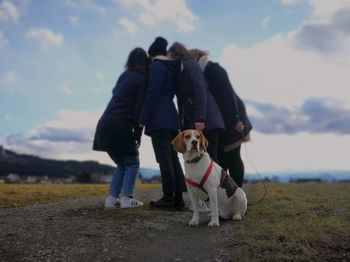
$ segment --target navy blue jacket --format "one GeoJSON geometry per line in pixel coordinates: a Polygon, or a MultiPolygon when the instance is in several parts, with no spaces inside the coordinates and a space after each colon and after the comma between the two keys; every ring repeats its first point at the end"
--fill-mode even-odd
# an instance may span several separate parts
{"type": "Polygon", "coordinates": [[[125,71],[119,78],[112,92],[112,96],[103,114],[98,122],[94,139],[93,149],[99,151],[104,151],[115,154],[124,155],[134,155],[138,154],[136,142],[140,140],[142,130],[138,126],[138,120],[145,93],[147,82],[147,74],[135,71],[125,71]]]}
{"type": "Polygon", "coordinates": [[[149,81],[148,84],[145,99],[143,104],[139,121],[141,124],[145,125],[145,134],[150,135],[153,130],[158,130],[162,129],[178,131],[180,129],[179,118],[175,105],[173,101],[176,89],[175,81],[176,69],[176,63],[174,60],[166,59],[164,56],[154,59],[150,67],[149,81]]]}
{"type": "Polygon", "coordinates": [[[192,59],[184,59],[182,62],[181,70],[177,92],[177,98],[182,130],[187,129],[194,129],[195,122],[205,122],[205,130],[225,129],[225,128],[221,113],[212,95],[208,90],[208,86],[204,75],[197,62],[192,59]]]}
{"type": "Polygon", "coordinates": [[[223,146],[231,144],[241,139],[251,131],[252,127],[251,123],[248,118],[245,106],[243,102],[240,98],[235,92],[230,82],[227,72],[218,63],[208,62],[207,66],[205,67],[204,74],[208,83],[210,91],[217,103],[219,107],[223,117],[226,129],[220,136],[220,144],[223,146]],[[239,132],[235,131],[234,127],[238,120],[241,120],[245,126],[243,134],[239,132]]]}

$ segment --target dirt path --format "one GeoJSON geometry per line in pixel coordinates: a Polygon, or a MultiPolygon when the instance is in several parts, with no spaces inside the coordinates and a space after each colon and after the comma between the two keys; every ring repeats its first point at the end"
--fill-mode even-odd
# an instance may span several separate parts
{"type": "MultiPolygon", "coordinates": [[[[106,211],[103,207],[104,197],[79,199],[46,204],[7,209],[0,209],[0,261],[233,261],[231,248],[228,242],[237,227],[241,224],[230,221],[222,222],[220,228],[207,228],[209,219],[206,213],[201,214],[201,225],[197,227],[190,227],[186,224],[192,216],[190,211],[176,212],[151,210],[147,207],[143,208],[121,210],[118,208],[106,211]]],[[[159,190],[147,190],[138,192],[137,197],[145,202],[159,197],[159,190]]]]}

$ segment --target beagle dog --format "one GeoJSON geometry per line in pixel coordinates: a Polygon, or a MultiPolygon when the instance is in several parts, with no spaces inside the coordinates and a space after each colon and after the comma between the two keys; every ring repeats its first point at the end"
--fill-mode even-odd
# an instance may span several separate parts
{"type": "Polygon", "coordinates": [[[185,130],[177,135],[171,142],[176,151],[183,154],[185,171],[185,177],[189,193],[193,207],[193,216],[188,224],[192,226],[199,224],[199,213],[198,200],[207,200],[209,196],[211,212],[211,220],[207,226],[219,226],[219,216],[224,219],[241,220],[247,209],[247,199],[244,191],[238,187],[231,177],[217,163],[213,162],[206,151],[208,142],[202,133],[197,130],[185,130]]]}

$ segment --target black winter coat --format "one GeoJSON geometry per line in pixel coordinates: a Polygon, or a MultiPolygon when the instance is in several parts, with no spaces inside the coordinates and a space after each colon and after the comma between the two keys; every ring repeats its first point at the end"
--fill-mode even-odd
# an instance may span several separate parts
{"type": "Polygon", "coordinates": [[[135,71],[125,71],[119,78],[112,92],[113,94],[103,114],[98,122],[95,134],[93,149],[97,151],[104,151],[115,154],[132,156],[138,154],[137,141],[140,141],[142,129],[138,127],[138,120],[145,93],[147,82],[147,75],[143,73],[135,71]]]}
{"type": "Polygon", "coordinates": [[[180,129],[179,116],[173,101],[176,89],[175,81],[176,73],[176,62],[165,57],[156,58],[151,64],[148,84],[145,99],[142,108],[139,122],[145,126],[145,134],[149,135],[154,130],[158,130],[163,129],[177,131],[180,129]]]}
{"type": "Polygon", "coordinates": [[[231,84],[227,73],[224,68],[217,63],[209,62],[208,63],[205,68],[204,73],[210,90],[219,107],[224,120],[225,125],[226,129],[220,136],[220,142],[221,146],[229,145],[241,139],[245,136],[251,131],[252,127],[251,123],[247,115],[246,109],[244,103],[240,98],[235,92],[231,84]],[[245,126],[243,133],[237,132],[234,128],[236,124],[240,120],[243,122],[245,126]]]}
{"type": "Polygon", "coordinates": [[[225,129],[224,123],[219,108],[210,92],[208,90],[208,85],[204,75],[197,62],[192,59],[184,59],[182,62],[182,67],[179,79],[179,82],[177,90],[177,98],[182,130],[187,129],[194,129],[195,122],[205,122],[205,130],[216,130],[225,129]]]}

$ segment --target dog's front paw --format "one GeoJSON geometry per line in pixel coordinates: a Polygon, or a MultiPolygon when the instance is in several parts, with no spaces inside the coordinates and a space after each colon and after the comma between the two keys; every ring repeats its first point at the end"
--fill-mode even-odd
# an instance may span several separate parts
{"type": "Polygon", "coordinates": [[[211,220],[208,224],[209,227],[220,226],[219,221],[220,220],[211,220]]]}
{"type": "Polygon", "coordinates": [[[233,215],[232,219],[235,221],[240,221],[242,219],[241,215],[233,215]]]}
{"type": "Polygon", "coordinates": [[[194,219],[192,218],[188,223],[189,226],[195,226],[199,225],[199,220],[198,219],[194,219]]]}

